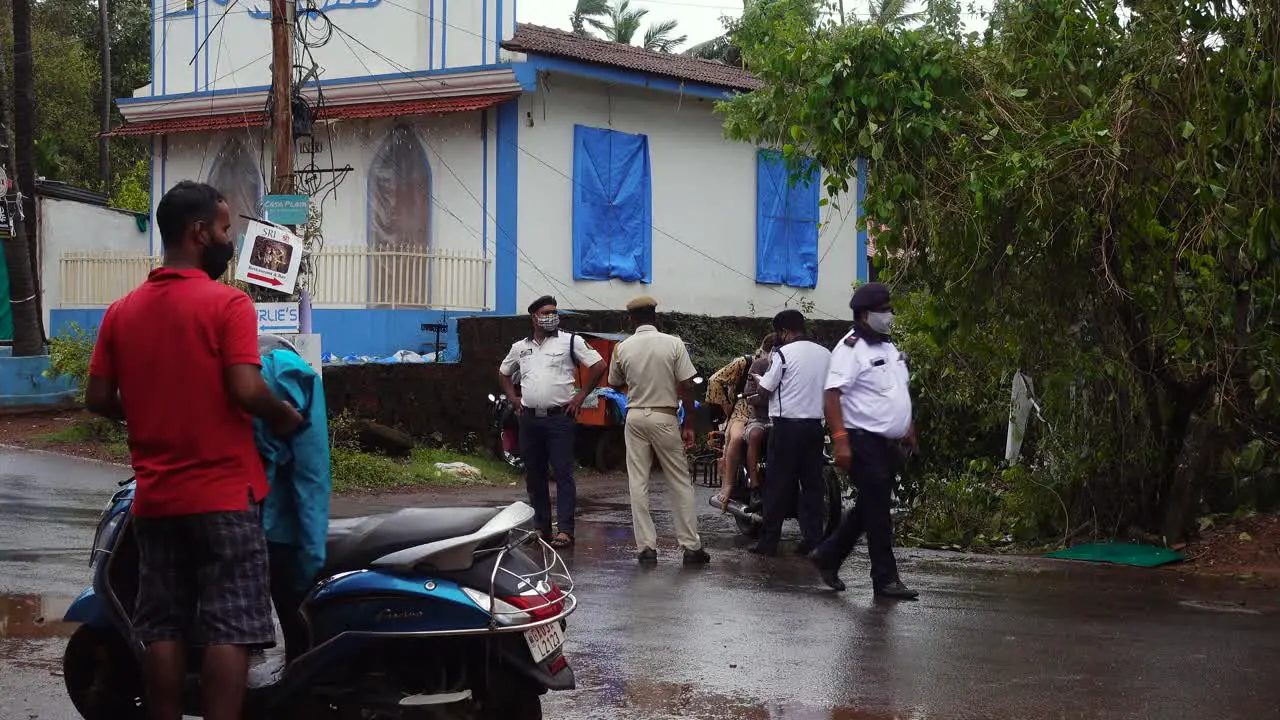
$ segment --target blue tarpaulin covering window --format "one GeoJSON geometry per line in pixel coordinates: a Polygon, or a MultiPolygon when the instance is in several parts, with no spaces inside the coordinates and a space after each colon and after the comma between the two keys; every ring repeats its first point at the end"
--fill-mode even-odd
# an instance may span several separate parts
{"type": "Polygon", "coordinates": [[[812,160],[804,160],[804,170],[793,186],[789,167],[780,152],[762,149],[758,155],[757,206],[757,283],[784,284],[791,287],[812,288],[817,285],[818,259],[819,177],[812,160]]]}
{"type": "Polygon", "coordinates": [[[619,279],[631,282],[652,282],[652,234],[651,177],[647,136],[577,125],[575,129],[573,227],[574,279],[599,280],[619,279]]]}

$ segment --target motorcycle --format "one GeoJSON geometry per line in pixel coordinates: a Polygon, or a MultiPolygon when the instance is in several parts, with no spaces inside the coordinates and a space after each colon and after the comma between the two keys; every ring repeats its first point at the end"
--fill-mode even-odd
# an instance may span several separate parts
{"type": "Polygon", "coordinates": [[[493,438],[495,455],[517,471],[524,471],[524,462],[520,453],[519,436],[519,419],[512,404],[505,394],[496,396],[489,393],[488,398],[490,405],[490,431],[493,438]]]}
{"type": "MultiPolygon", "coordinates": [[[[750,488],[746,462],[747,452],[747,438],[740,439],[739,457],[741,458],[731,488],[729,501],[725,510],[733,517],[739,532],[752,539],[758,538],[764,522],[763,501],[759,491],[754,491],[750,488]]],[[[846,496],[840,474],[837,469],[828,438],[824,453],[824,464],[821,483],[823,500],[823,537],[830,535],[840,523],[846,496]]],[[[767,457],[768,437],[767,433],[762,440],[761,483],[767,483],[767,457]]],[[[797,493],[793,504],[786,510],[785,519],[797,518],[799,494],[797,493]]],[[[707,501],[711,506],[720,509],[719,494],[712,494],[707,501]]]]}
{"type": "MultiPolygon", "coordinates": [[[[568,616],[576,609],[572,578],[560,557],[530,529],[534,514],[528,505],[518,502],[504,508],[407,508],[388,514],[331,521],[329,529],[326,566],[304,600],[301,611],[310,641],[294,660],[247,692],[244,718],[269,719],[288,707],[288,716],[343,719],[456,720],[540,719],[543,693],[575,688],[574,674],[563,651],[568,616]]],[[[140,660],[144,649],[132,639],[131,619],[138,588],[138,555],[130,513],[135,485],[130,479],[112,497],[100,518],[90,559],[94,581],[69,607],[64,620],[80,624],[66,646],[63,668],[66,690],[84,720],[140,720],[146,716],[140,660]]],[[[184,697],[185,714],[202,715],[199,685],[201,651],[193,638],[184,697]]]]}

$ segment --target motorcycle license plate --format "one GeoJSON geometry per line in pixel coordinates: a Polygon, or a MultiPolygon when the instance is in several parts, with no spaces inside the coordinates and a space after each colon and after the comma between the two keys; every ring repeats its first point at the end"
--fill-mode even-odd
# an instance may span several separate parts
{"type": "Polygon", "coordinates": [[[540,663],[564,643],[564,633],[559,622],[554,622],[547,625],[541,626],[525,632],[524,636],[535,662],[540,663]]]}

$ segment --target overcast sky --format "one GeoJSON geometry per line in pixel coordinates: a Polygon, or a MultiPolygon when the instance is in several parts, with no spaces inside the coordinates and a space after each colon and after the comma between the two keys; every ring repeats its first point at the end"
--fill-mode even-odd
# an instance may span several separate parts
{"type": "MultiPolygon", "coordinates": [[[[715,37],[723,33],[722,17],[726,15],[737,17],[743,12],[741,0],[631,0],[631,6],[649,10],[646,20],[660,20],[673,19],[679,21],[679,32],[689,37],[686,47],[715,37]]],[[[577,0],[524,0],[518,4],[518,21],[563,29],[570,29],[569,18],[577,0]]],[[[846,15],[866,15],[867,0],[845,0],[846,15]]],[[[966,14],[966,24],[969,30],[979,30],[985,25],[975,14],[966,14]]],[[[990,0],[976,0],[977,7],[990,7],[990,0]]],[[[913,5],[922,7],[924,3],[917,0],[913,5]]],[[[962,0],[962,5],[969,6],[969,0],[962,0]]]]}

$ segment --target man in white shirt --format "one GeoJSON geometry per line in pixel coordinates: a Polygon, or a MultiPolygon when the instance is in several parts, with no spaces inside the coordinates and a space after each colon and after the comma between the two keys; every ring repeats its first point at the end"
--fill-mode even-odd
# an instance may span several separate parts
{"type": "Polygon", "coordinates": [[[499,369],[499,382],[520,417],[520,447],[526,470],[526,486],[538,530],[556,547],[568,547],[573,543],[576,506],[576,488],[573,474],[575,418],[587,396],[595,389],[606,369],[601,356],[581,336],[559,330],[558,308],[554,296],[542,296],[528,307],[532,322],[532,335],[514,343],[499,369]],[[548,467],[554,475],[557,486],[557,533],[552,537],[548,467]],[[575,392],[575,378],[578,365],[588,369],[582,387],[575,392]],[[516,394],[512,376],[519,376],[522,396],[516,394]]]}
{"type": "Polygon", "coordinates": [[[897,455],[894,443],[916,444],[906,358],[889,340],[893,319],[890,290],[878,282],[858,287],[850,303],[855,319],[854,327],[833,351],[826,384],[825,413],[832,435],[836,463],[848,471],[859,492],[855,507],[847,513],[837,530],[809,556],[826,584],[838,591],[846,589],[837,572],[863,533],[867,533],[873,590],[876,596],[914,600],[919,594],[901,583],[892,549],[893,531],[890,508],[897,455]]]}
{"type": "Polygon", "coordinates": [[[777,344],[768,371],[759,381],[760,393],[768,395],[769,413],[772,425],[768,441],[766,474],[764,482],[764,521],[757,544],[750,551],[762,555],[776,555],[783,521],[796,500],[797,488],[799,492],[798,518],[802,534],[801,552],[806,555],[821,542],[823,534],[823,390],[831,355],[830,351],[805,337],[805,319],[798,310],[784,310],[775,316],[773,323],[777,344]]]}

